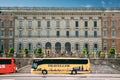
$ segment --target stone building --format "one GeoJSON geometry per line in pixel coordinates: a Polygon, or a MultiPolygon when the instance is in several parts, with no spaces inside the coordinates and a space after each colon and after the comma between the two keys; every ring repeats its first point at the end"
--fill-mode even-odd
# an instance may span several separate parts
{"type": "Polygon", "coordinates": [[[12,13],[8,12],[10,13],[6,12],[4,12],[0,11],[0,50],[5,53],[6,51],[7,53],[10,48],[14,48],[14,24],[15,20],[14,22],[14,17],[12,13]]]}
{"type": "Polygon", "coordinates": [[[14,44],[15,49],[17,52],[22,50],[24,48],[28,48],[29,52],[33,52],[35,48],[41,47],[44,52],[47,48],[52,50],[53,51],[61,52],[65,51],[69,52],[73,51],[77,51],[81,52],[84,47],[88,48],[89,52],[92,52],[94,48],[96,48],[100,50],[102,49],[101,32],[101,19],[102,13],[98,10],[94,10],[92,11],[88,9],[78,10],[80,9],[74,8],[36,8],[39,10],[34,10],[34,8],[30,8],[30,10],[20,10],[14,11],[15,17],[15,46],[14,44]]]}
{"type": "Polygon", "coordinates": [[[120,45],[119,47],[120,43],[120,11],[110,11],[105,13],[104,13],[102,17],[102,32],[103,36],[102,34],[102,40],[103,50],[108,51],[110,48],[114,48],[118,54],[120,51],[120,45]]]}
{"type": "MultiPolygon", "coordinates": [[[[77,51],[81,53],[83,48],[88,48],[89,52],[93,52],[95,50],[99,50],[108,49],[113,46],[109,45],[110,42],[109,41],[108,45],[105,45],[107,41],[111,40],[114,43],[117,39],[117,43],[114,45],[114,49],[115,48],[119,47],[120,42],[119,39],[118,34],[114,39],[114,41],[113,40],[113,38],[104,37],[105,31],[109,31],[105,34],[114,33],[109,29],[113,29],[113,28],[103,27],[103,22],[104,24],[105,20],[109,23],[110,23],[109,17],[112,21],[113,19],[118,22],[117,23],[117,25],[115,21],[115,26],[120,27],[119,20],[119,18],[116,18],[120,16],[120,9],[118,8],[112,8],[108,9],[104,8],[74,8],[50,7],[10,7],[8,8],[0,8],[0,11],[5,12],[12,12],[12,13],[14,16],[15,26],[14,47],[15,51],[20,53],[23,49],[23,48],[27,48],[29,50],[29,54],[30,53],[34,52],[35,49],[39,47],[45,52],[46,49],[50,49],[52,53],[53,52],[65,52],[63,51],[70,52],[77,51]],[[113,16],[108,16],[111,15],[113,16]],[[108,46],[110,47],[105,47],[108,46]]],[[[115,31],[116,30],[119,32],[118,28],[114,28],[115,31]]],[[[110,35],[105,35],[108,36],[110,35]]]]}

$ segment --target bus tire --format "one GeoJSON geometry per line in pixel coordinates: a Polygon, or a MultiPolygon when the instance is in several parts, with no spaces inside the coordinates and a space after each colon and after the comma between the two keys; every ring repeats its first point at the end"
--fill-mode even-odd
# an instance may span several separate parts
{"type": "Polygon", "coordinates": [[[47,70],[42,70],[42,74],[44,75],[47,74],[47,70]]]}
{"type": "Polygon", "coordinates": [[[77,72],[76,70],[72,70],[71,73],[72,74],[74,75],[78,73],[77,72]]]}

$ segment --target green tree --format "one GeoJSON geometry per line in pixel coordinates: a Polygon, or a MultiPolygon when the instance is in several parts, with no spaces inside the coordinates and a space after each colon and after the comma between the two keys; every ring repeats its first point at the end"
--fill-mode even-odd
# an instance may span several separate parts
{"type": "Polygon", "coordinates": [[[109,53],[110,54],[115,54],[115,49],[114,48],[110,48],[109,53]]]}
{"type": "Polygon", "coordinates": [[[23,49],[23,54],[28,54],[28,49],[26,48],[23,49]]]}
{"type": "Polygon", "coordinates": [[[87,48],[83,48],[82,50],[82,54],[87,54],[88,52],[87,48]]]}
{"type": "Polygon", "coordinates": [[[2,52],[4,51],[0,50],[0,54],[4,53],[2,52]]]}
{"type": "Polygon", "coordinates": [[[14,53],[14,49],[12,48],[10,48],[8,52],[8,56],[15,54],[14,53]]]}
{"type": "Polygon", "coordinates": [[[41,48],[37,48],[36,55],[41,55],[42,53],[42,49],[41,48]]]}

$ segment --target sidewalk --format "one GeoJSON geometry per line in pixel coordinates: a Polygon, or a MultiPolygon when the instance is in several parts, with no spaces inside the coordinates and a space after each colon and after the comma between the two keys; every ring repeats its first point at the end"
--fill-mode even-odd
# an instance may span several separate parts
{"type": "Polygon", "coordinates": [[[120,78],[120,74],[79,74],[75,75],[67,74],[50,74],[44,75],[40,74],[36,74],[26,73],[28,74],[22,73],[23,74],[19,73],[13,73],[9,74],[1,74],[0,77],[45,77],[43,76],[50,77],[88,77],[86,78],[90,77],[94,78],[92,77],[96,78],[98,77],[109,78],[120,78]]]}

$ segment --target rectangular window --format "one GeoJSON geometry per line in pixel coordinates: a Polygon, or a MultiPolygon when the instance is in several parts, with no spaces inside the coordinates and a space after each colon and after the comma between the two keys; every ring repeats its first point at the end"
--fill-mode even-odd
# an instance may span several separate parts
{"type": "Polygon", "coordinates": [[[3,27],[5,26],[5,22],[3,20],[1,23],[2,28],[3,27]]]}
{"type": "Polygon", "coordinates": [[[85,27],[88,27],[88,21],[85,21],[84,24],[85,27]]]}
{"type": "Polygon", "coordinates": [[[10,28],[11,27],[13,26],[13,21],[9,21],[10,28]]]}
{"type": "Polygon", "coordinates": [[[50,35],[50,31],[48,29],[47,31],[47,37],[51,36],[50,35]]]}
{"type": "Polygon", "coordinates": [[[103,21],[103,27],[107,27],[107,21],[103,21]]]}
{"type": "Polygon", "coordinates": [[[23,25],[22,21],[19,21],[18,27],[21,28],[23,27],[23,25]]]}
{"type": "Polygon", "coordinates": [[[4,48],[4,42],[2,41],[0,42],[1,44],[0,43],[0,48],[3,52],[4,48]]]}
{"type": "Polygon", "coordinates": [[[75,31],[75,36],[78,37],[79,37],[79,32],[77,31],[75,31]]]}
{"type": "Polygon", "coordinates": [[[20,30],[19,33],[19,37],[22,37],[22,30],[20,30]]]}
{"type": "Polygon", "coordinates": [[[38,27],[41,27],[41,21],[38,21],[38,27]]]}
{"type": "Polygon", "coordinates": [[[12,37],[13,35],[13,30],[9,30],[9,36],[12,37]]]}
{"type": "Polygon", "coordinates": [[[32,26],[32,21],[28,21],[28,28],[31,28],[32,26]]]}
{"type": "Polygon", "coordinates": [[[50,27],[50,21],[47,21],[47,27],[50,27]]]}
{"type": "Polygon", "coordinates": [[[66,37],[69,37],[69,31],[66,31],[66,37]]]}
{"type": "Polygon", "coordinates": [[[11,64],[12,60],[10,59],[0,59],[0,65],[3,64],[11,64]]]}
{"type": "Polygon", "coordinates": [[[94,27],[97,27],[97,21],[94,21],[94,27]]]}
{"type": "Polygon", "coordinates": [[[4,37],[5,35],[5,30],[1,30],[1,36],[4,37]]]}
{"type": "Polygon", "coordinates": [[[56,27],[60,27],[60,21],[56,21],[56,27]]]}
{"type": "Polygon", "coordinates": [[[57,37],[61,36],[60,35],[60,31],[57,31],[56,34],[57,37]]]}
{"type": "Polygon", "coordinates": [[[111,36],[114,37],[115,37],[116,34],[114,29],[113,31],[112,29],[111,36]]]}
{"type": "Polygon", "coordinates": [[[12,48],[13,48],[13,44],[11,43],[9,43],[9,49],[12,48]]]}
{"type": "Polygon", "coordinates": [[[85,31],[85,37],[88,37],[88,31],[85,31]]]}
{"type": "Polygon", "coordinates": [[[78,27],[79,26],[78,21],[75,21],[75,27],[78,27]]]}
{"type": "Polygon", "coordinates": [[[115,21],[112,21],[111,23],[111,27],[114,27],[115,25],[115,21]]]}
{"type": "Polygon", "coordinates": [[[76,47],[74,48],[77,50],[79,50],[79,44],[75,44],[76,47]]]}
{"type": "Polygon", "coordinates": [[[66,22],[66,27],[70,27],[70,24],[68,20],[66,22]]]}
{"type": "Polygon", "coordinates": [[[30,31],[32,30],[28,31],[28,37],[31,37],[32,35],[32,31],[30,31]]]}
{"type": "Polygon", "coordinates": [[[94,31],[94,37],[97,37],[97,31],[94,31]]]}
{"type": "Polygon", "coordinates": [[[103,37],[106,37],[107,35],[107,31],[103,31],[103,37]]]}
{"type": "Polygon", "coordinates": [[[38,31],[38,37],[40,37],[41,33],[40,35],[40,31],[38,31]]]}

